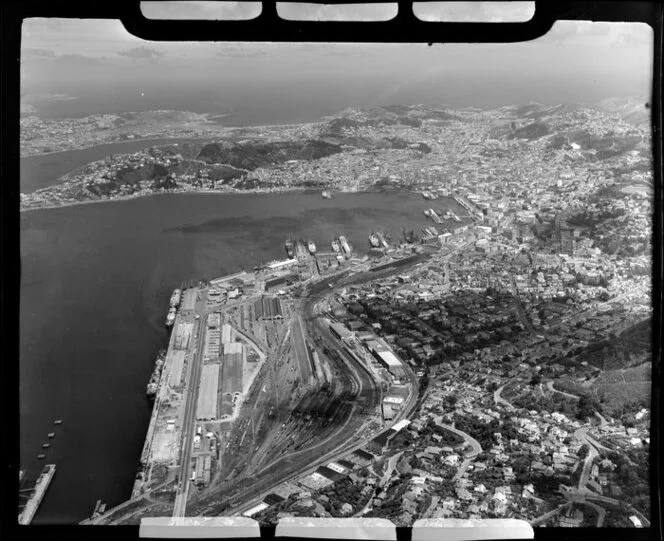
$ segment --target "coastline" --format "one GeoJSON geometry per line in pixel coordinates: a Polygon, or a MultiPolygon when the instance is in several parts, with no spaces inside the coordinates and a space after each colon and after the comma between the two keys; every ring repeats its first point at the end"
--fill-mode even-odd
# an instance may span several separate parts
{"type": "MultiPolygon", "coordinates": [[[[218,124],[215,122],[211,122],[212,128],[203,128],[212,130],[220,133],[204,135],[203,134],[181,135],[153,135],[131,139],[119,140],[103,140],[94,142],[73,148],[51,152],[42,152],[26,154],[19,153],[19,159],[47,156],[54,156],[60,153],[77,151],[89,149],[97,146],[137,142],[164,139],[209,139],[219,137],[233,137],[237,131],[267,129],[292,128],[295,126],[304,126],[319,123],[322,119],[308,122],[299,122],[275,124],[248,124],[234,125],[218,124]]],[[[227,116],[232,116],[232,114],[228,114],[227,116]]]]}
{"type": "MultiPolygon", "coordinates": [[[[205,140],[217,137],[210,135],[192,135],[190,136],[178,135],[176,136],[153,136],[122,140],[108,140],[91,143],[93,144],[80,146],[75,148],[30,154],[20,154],[18,159],[25,159],[49,156],[56,156],[60,154],[85,150],[101,146],[108,145],[137,143],[164,140],[184,141],[193,140],[205,140]]],[[[166,142],[164,143],[158,143],[154,145],[155,147],[166,146],[173,143],[166,142]]],[[[225,135],[217,135],[221,137],[225,135]]]]}
{"type": "MultiPolygon", "coordinates": [[[[20,209],[20,213],[43,210],[48,210],[89,204],[118,202],[147,197],[171,194],[215,194],[219,195],[268,194],[297,193],[316,193],[319,191],[308,188],[299,188],[295,187],[281,190],[271,190],[267,191],[258,189],[237,191],[239,190],[190,190],[157,192],[125,196],[113,198],[94,200],[90,200],[67,203],[60,205],[48,205],[37,207],[20,209]]],[[[379,191],[373,190],[354,190],[350,191],[338,191],[335,193],[380,193],[379,191]]]]}

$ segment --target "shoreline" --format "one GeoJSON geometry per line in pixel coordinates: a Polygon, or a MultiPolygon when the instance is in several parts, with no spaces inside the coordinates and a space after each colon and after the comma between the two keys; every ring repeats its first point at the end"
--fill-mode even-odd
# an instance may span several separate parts
{"type": "MultiPolygon", "coordinates": [[[[24,155],[19,155],[19,160],[41,157],[54,156],[65,153],[87,150],[97,147],[108,145],[122,144],[127,143],[127,144],[145,142],[164,140],[184,141],[191,140],[205,140],[214,138],[214,136],[207,136],[199,135],[185,136],[179,135],[177,136],[168,136],[137,138],[133,139],[96,142],[88,146],[83,146],[65,150],[57,150],[53,152],[46,152],[24,155]]],[[[166,142],[154,145],[155,147],[162,146],[166,146],[173,143],[166,142]]]]}
{"type": "MultiPolygon", "coordinates": [[[[163,192],[158,192],[142,194],[135,196],[128,196],[109,199],[92,200],[72,202],[59,205],[49,205],[31,208],[20,209],[20,213],[43,210],[49,210],[89,204],[108,203],[125,201],[147,197],[163,195],[198,194],[235,195],[283,194],[290,193],[304,193],[309,192],[318,194],[318,190],[313,190],[306,188],[290,188],[288,189],[273,191],[251,190],[236,191],[220,190],[194,190],[163,192]]],[[[385,192],[374,190],[355,190],[351,191],[336,191],[336,193],[383,193],[385,192]]]]}
{"type": "MultiPolygon", "coordinates": [[[[171,136],[167,135],[159,136],[152,136],[123,140],[110,140],[95,142],[89,145],[80,146],[66,150],[57,150],[53,152],[44,152],[24,155],[19,153],[19,159],[56,155],[60,153],[71,152],[93,148],[97,146],[137,142],[164,139],[209,139],[217,137],[232,137],[237,131],[255,129],[253,130],[263,129],[291,128],[294,126],[305,126],[322,122],[325,120],[319,119],[315,121],[274,124],[258,124],[232,125],[218,124],[215,122],[209,122],[214,128],[207,128],[221,132],[228,131],[231,133],[221,133],[214,135],[192,135],[188,136],[184,135],[171,136]]],[[[228,114],[224,116],[232,116],[232,114],[228,114]]]]}

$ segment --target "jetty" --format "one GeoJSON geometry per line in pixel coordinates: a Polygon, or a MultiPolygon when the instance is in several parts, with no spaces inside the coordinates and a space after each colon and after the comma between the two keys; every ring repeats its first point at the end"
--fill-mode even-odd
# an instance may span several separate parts
{"type": "Polygon", "coordinates": [[[47,464],[40,475],[35,484],[34,489],[30,489],[32,493],[30,495],[25,505],[18,516],[18,523],[21,525],[26,525],[30,524],[34,517],[54,476],[56,469],[55,464],[47,464]]]}

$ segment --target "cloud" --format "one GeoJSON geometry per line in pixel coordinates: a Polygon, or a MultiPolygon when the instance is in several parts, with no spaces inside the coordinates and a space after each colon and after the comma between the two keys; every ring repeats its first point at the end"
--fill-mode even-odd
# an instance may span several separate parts
{"type": "Polygon", "coordinates": [[[267,56],[268,52],[266,50],[259,48],[255,45],[242,46],[236,45],[224,44],[221,50],[216,51],[215,55],[222,58],[246,58],[267,56]]]}
{"type": "Polygon", "coordinates": [[[138,59],[146,59],[150,60],[165,56],[164,53],[153,48],[142,46],[140,47],[136,47],[125,51],[119,52],[117,54],[131,58],[138,59]]]}
{"type": "Polygon", "coordinates": [[[418,18],[425,21],[470,22],[494,22],[527,21],[531,19],[534,13],[534,2],[526,1],[504,2],[414,2],[413,11],[418,18]]]}
{"type": "Polygon", "coordinates": [[[390,2],[371,4],[342,4],[338,5],[289,2],[277,2],[277,11],[280,17],[290,20],[331,21],[389,21],[397,15],[398,5],[394,2],[390,2]]]}
{"type": "Polygon", "coordinates": [[[140,2],[140,10],[146,18],[155,19],[170,19],[211,20],[232,20],[253,19],[261,13],[261,2],[203,1],[144,1],[140,2]]]}
{"type": "Polygon", "coordinates": [[[22,48],[22,60],[27,61],[47,61],[50,63],[56,63],[69,66],[88,66],[104,64],[108,60],[104,57],[93,57],[76,53],[59,55],[50,50],[38,48],[22,48]]]}

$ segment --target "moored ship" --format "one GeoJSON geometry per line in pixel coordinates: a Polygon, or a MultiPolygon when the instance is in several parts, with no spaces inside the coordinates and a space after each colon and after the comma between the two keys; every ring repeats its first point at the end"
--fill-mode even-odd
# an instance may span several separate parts
{"type": "Polygon", "coordinates": [[[294,256],[294,243],[292,238],[288,238],[285,243],[285,247],[287,254],[289,258],[293,258],[294,256]]]}
{"type": "Polygon", "coordinates": [[[344,252],[349,255],[351,254],[351,248],[346,239],[345,236],[341,235],[338,239],[341,247],[344,252]]]}
{"type": "Polygon", "coordinates": [[[379,248],[380,246],[380,240],[377,235],[373,232],[372,232],[369,237],[369,241],[371,246],[374,248],[379,248]]]}
{"type": "Polygon", "coordinates": [[[158,390],[158,386],[164,363],[166,355],[166,350],[161,350],[157,356],[154,368],[149,381],[146,387],[146,393],[149,398],[154,398],[158,390]]]}
{"type": "Polygon", "coordinates": [[[340,251],[340,247],[339,243],[336,239],[331,242],[331,246],[333,250],[335,253],[339,253],[340,251]]]}
{"type": "Polygon", "coordinates": [[[315,254],[316,252],[316,247],[315,243],[311,240],[308,240],[307,245],[310,254],[315,254]]]}
{"type": "Polygon", "coordinates": [[[181,290],[179,289],[175,289],[172,294],[171,298],[170,299],[170,306],[172,307],[176,307],[179,305],[181,298],[181,290]]]}
{"type": "Polygon", "coordinates": [[[167,315],[166,319],[165,324],[167,327],[171,327],[174,323],[176,316],[176,309],[175,307],[171,307],[167,315]]]}
{"type": "Polygon", "coordinates": [[[385,250],[389,249],[389,243],[385,236],[382,232],[378,232],[376,236],[378,237],[380,243],[385,250]]]}
{"type": "Polygon", "coordinates": [[[332,197],[332,195],[330,191],[325,190],[325,191],[322,192],[322,197],[325,199],[331,199],[332,197]]]}

